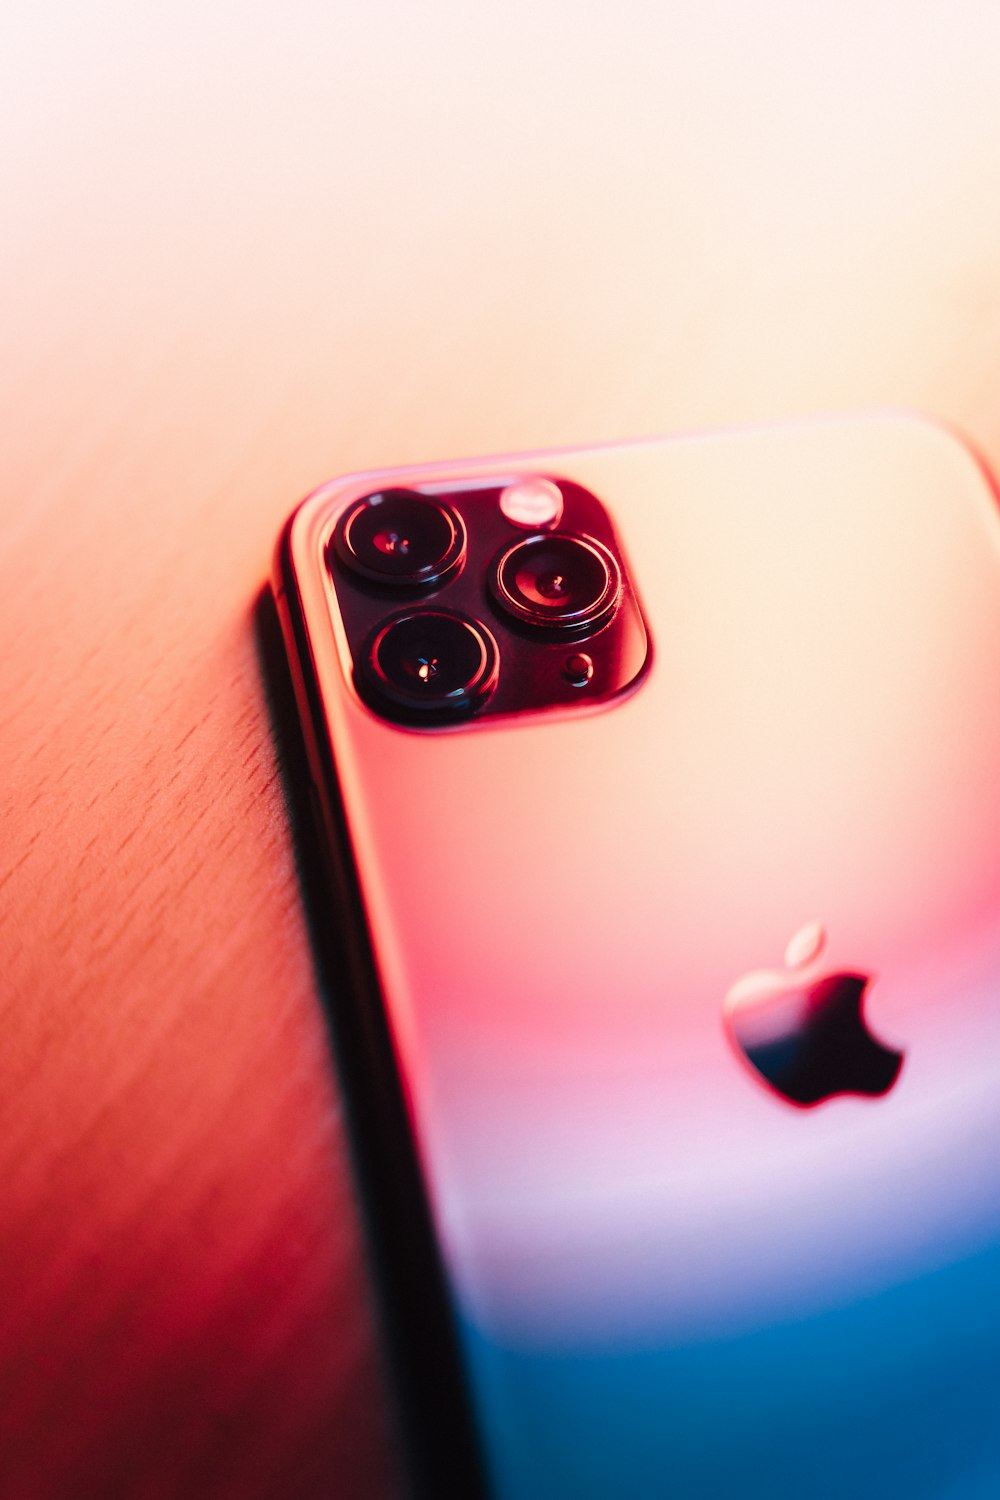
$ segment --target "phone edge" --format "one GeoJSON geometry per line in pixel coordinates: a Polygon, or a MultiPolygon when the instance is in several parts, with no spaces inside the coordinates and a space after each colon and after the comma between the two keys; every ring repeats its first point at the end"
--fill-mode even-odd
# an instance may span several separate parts
{"type": "Polygon", "coordinates": [[[455,1316],[407,1114],[404,1093],[392,1047],[368,919],[350,845],[333,754],[311,656],[307,627],[295,580],[290,538],[300,505],[283,526],[274,555],[271,588],[298,712],[298,730],[309,771],[310,818],[328,901],[323,909],[332,924],[309,923],[333,1056],[350,1123],[350,1147],[363,1221],[363,1237],[381,1321],[394,1411],[398,1419],[409,1491],[420,1500],[436,1500],[444,1493],[459,1493],[471,1500],[490,1500],[464,1376],[455,1316]],[[327,985],[323,973],[334,957],[341,963],[347,985],[327,985]]]}

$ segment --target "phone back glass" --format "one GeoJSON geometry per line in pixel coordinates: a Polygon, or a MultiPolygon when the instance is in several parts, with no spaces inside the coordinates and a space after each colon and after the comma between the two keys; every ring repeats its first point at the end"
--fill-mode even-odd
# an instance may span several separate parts
{"type": "MultiPolygon", "coordinates": [[[[994,496],[977,462],[942,430],[907,418],[875,418],[462,465],[463,477],[534,471],[586,485],[609,509],[653,642],[650,671],[630,696],[596,711],[541,712],[430,733],[384,722],[357,698],[324,549],[337,515],[384,475],[333,483],[304,505],[290,530],[290,558],[399,1071],[454,1304],[489,1479],[500,1500],[723,1496],[800,1500],[901,1496],[995,1497],[1000,1481],[1000,544],[994,496]],[[881,1098],[838,1096],[811,1109],[793,1108],[752,1074],[725,1031],[725,997],[748,974],[770,973],[781,990],[786,944],[807,923],[821,923],[828,939],[818,969],[867,977],[864,1014],[871,1033],[905,1055],[897,1084],[881,1098]]],[[[445,469],[392,474],[395,484],[447,482],[445,469]]]]}

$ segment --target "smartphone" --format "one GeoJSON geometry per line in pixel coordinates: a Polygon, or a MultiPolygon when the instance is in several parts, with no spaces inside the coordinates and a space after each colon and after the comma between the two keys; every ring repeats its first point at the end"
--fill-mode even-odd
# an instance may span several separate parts
{"type": "Polygon", "coordinates": [[[981,1500],[1000,1494],[1000,534],[995,487],[972,451],[942,427],[906,414],[873,416],[355,475],[323,486],[293,514],[279,543],[274,584],[308,756],[310,793],[328,870],[324,912],[344,955],[344,999],[358,1039],[351,1066],[387,1296],[422,1492],[517,1499],[836,1500],[897,1496],[981,1500]]]}

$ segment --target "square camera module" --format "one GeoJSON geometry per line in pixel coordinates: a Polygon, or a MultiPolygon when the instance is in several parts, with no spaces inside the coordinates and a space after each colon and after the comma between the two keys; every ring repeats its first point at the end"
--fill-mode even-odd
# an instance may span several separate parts
{"type": "Polygon", "coordinates": [[[384,718],[412,727],[454,726],[484,718],[604,702],[624,694],[642,678],[650,647],[642,615],[607,512],[592,492],[555,476],[540,475],[510,480],[378,490],[355,500],[341,515],[328,542],[326,556],[351,651],[356,689],[367,705],[384,718]]]}

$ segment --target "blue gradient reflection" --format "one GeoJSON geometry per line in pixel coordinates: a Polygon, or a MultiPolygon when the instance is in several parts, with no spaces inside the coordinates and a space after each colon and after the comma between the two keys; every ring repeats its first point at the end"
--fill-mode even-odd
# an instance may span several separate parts
{"type": "Polygon", "coordinates": [[[479,1408],[489,1424],[483,1436],[498,1500],[587,1500],[610,1496],[772,1500],[997,1500],[1000,1488],[1000,1250],[995,1249],[854,1305],[737,1337],[667,1348],[599,1346],[537,1350],[504,1348],[467,1325],[463,1333],[479,1408]]]}

